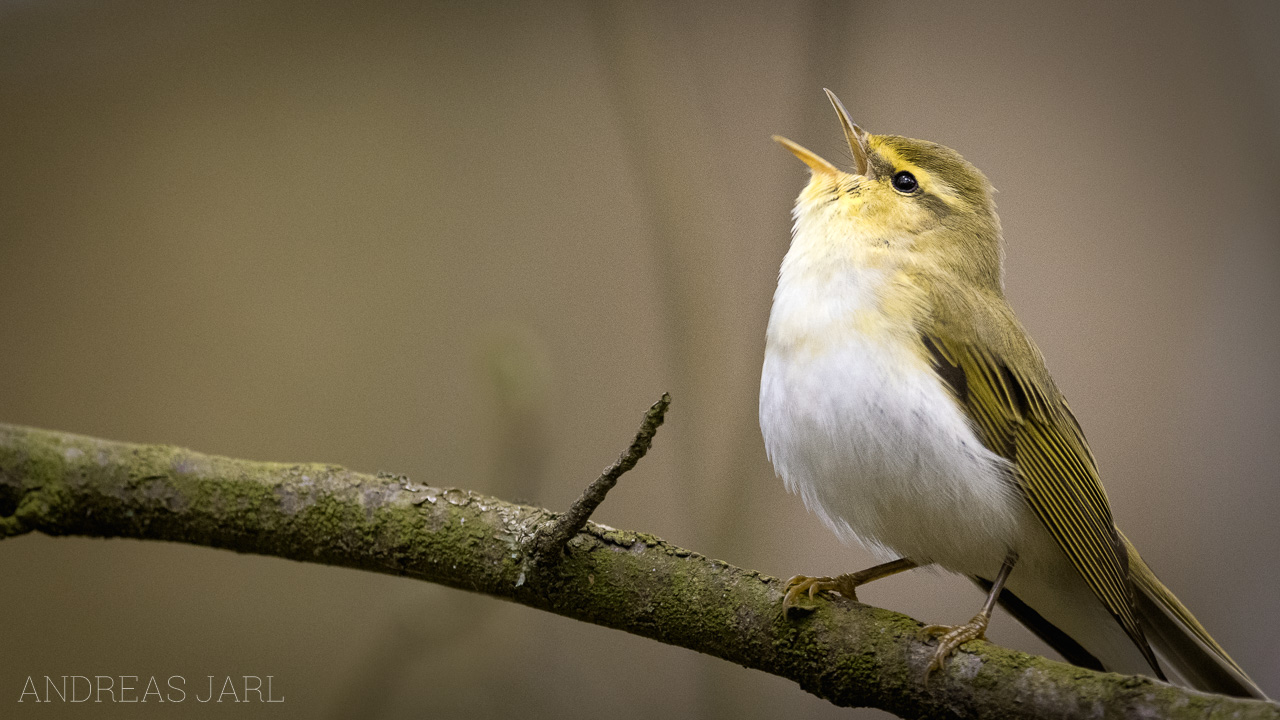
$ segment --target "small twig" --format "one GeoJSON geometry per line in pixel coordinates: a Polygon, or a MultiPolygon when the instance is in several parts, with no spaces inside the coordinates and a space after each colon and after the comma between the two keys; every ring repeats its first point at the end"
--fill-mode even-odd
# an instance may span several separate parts
{"type": "Polygon", "coordinates": [[[648,409],[634,439],[625,452],[585,489],[582,494],[565,513],[557,518],[554,523],[539,534],[534,548],[533,557],[537,565],[553,564],[568,541],[585,526],[590,516],[603,501],[608,493],[616,484],[621,475],[632,469],[651,447],[654,435],[662,424],[671,401],[670,393],[664,393],[660,399],[648,409]]]}

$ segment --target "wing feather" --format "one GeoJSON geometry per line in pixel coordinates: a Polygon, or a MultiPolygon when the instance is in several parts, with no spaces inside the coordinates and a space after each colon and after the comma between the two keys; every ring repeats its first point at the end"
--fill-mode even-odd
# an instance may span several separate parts
{"type": "Polygon", "coordinates": [[[1018,469],[1014,480],[1032,509],[1095,594],[1139,648],[1157,674],[1164,676],[1137,619],[1136,598],[1129,578],[1127,553],[1114,525],[1107,498],[1099,480],[1096,465],[1077,421],[1056,391],[1046,392],[1034,379],[1021,375],[998,357],[969,343],[951,342],[937,335],[924,335],[923,342],[932,355],[939,376],[948,382],[989,448],[1012,462],[1018,469]]]}

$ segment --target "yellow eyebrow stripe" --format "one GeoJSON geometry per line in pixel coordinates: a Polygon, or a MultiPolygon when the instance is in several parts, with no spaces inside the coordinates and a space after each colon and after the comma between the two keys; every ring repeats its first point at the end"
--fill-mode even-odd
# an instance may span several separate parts
{"type": "Polygon", "coordinates": [[[949,205],[955,208],[961,208],[963,203],[959,192],[932,172],[904,159],[891,147],[880,140],[879,136],[871,135],[869,141],[869,147],[870,151],[892,166],[895,173],[904,170],[913,174],[924,191],[939,198],[949,205]]]}

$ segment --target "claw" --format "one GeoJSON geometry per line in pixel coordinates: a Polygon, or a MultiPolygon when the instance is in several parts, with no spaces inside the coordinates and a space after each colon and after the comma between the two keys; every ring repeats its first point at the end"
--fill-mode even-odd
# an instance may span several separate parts
{"type": "Polygon", "coordinates": [[[939,638],[938,646],[930,663],[926,669],[926,680],[933,672],[944,668],[947,658],[951,655],[963,644],[973,640],[984,639],[989,620],[985,614],[981,613],[965,624],[956,626],[938,625],[930,625],[922,628],[917,632],[922,640],[935,637],[939,638]]]}
{"type": "Polygon", "coordinates": [[[784,615],[793,607],[801,607],[796,602],[802,594],[807,592],[811,601],[820,593],[834,591],[851,600],[857,601],[856,588],[869,582],[917,567],[917,562],[908,558],[902,558],[878,565],[858,572],[843,574],[834,578],[830,577],[811,577],[800,575],[792,577],[787,583],[784,589],[783,609],[784,615]]]}
{"type": "Polygon", "coordinates": [[[802,594],[807,594],[811,602],[816,599],[818,594],[834,591],[849,599],[856,601],[856,585],[847,581],[848,576],[843,575],[835,578],[829,577],[813,577],[798,575],[788,580],[785,587],[785,595],[783,601],[783,610],[784,614],[794,607],[803,607],[796,602],[802,594]]]}

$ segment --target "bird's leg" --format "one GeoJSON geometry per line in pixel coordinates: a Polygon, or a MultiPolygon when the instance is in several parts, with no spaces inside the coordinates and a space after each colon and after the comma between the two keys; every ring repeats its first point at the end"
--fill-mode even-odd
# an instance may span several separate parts
{"type": "Polygon", "coordinates": [[[961,645],[974,639],[983,639],[994,606],[1012,570],[1017,559],[1016,553],[1010,553],[1004,562],[989,591],[986,601],[978,614],[966,624],[954,626],[940,625],[929,625],[920,629],[921,638],[929,636],[939,637],[939,643],[932,660],[926,670],[926,677],[934,671],[942,669],[947,659],[961,645]]]}
{"type": "Polygon", "coordinates": [[[796,601],[806,592],[811,600],[819,593],[834,591],[851,600],[857,600],[856,587],[918,566],[915,561],[905,558],[893,561],[852,573],[848,573],[835,577],[811,577],[799,575],[793,577],[786,583],[783,604],[784,613],[797,605],[796,601]]]}

